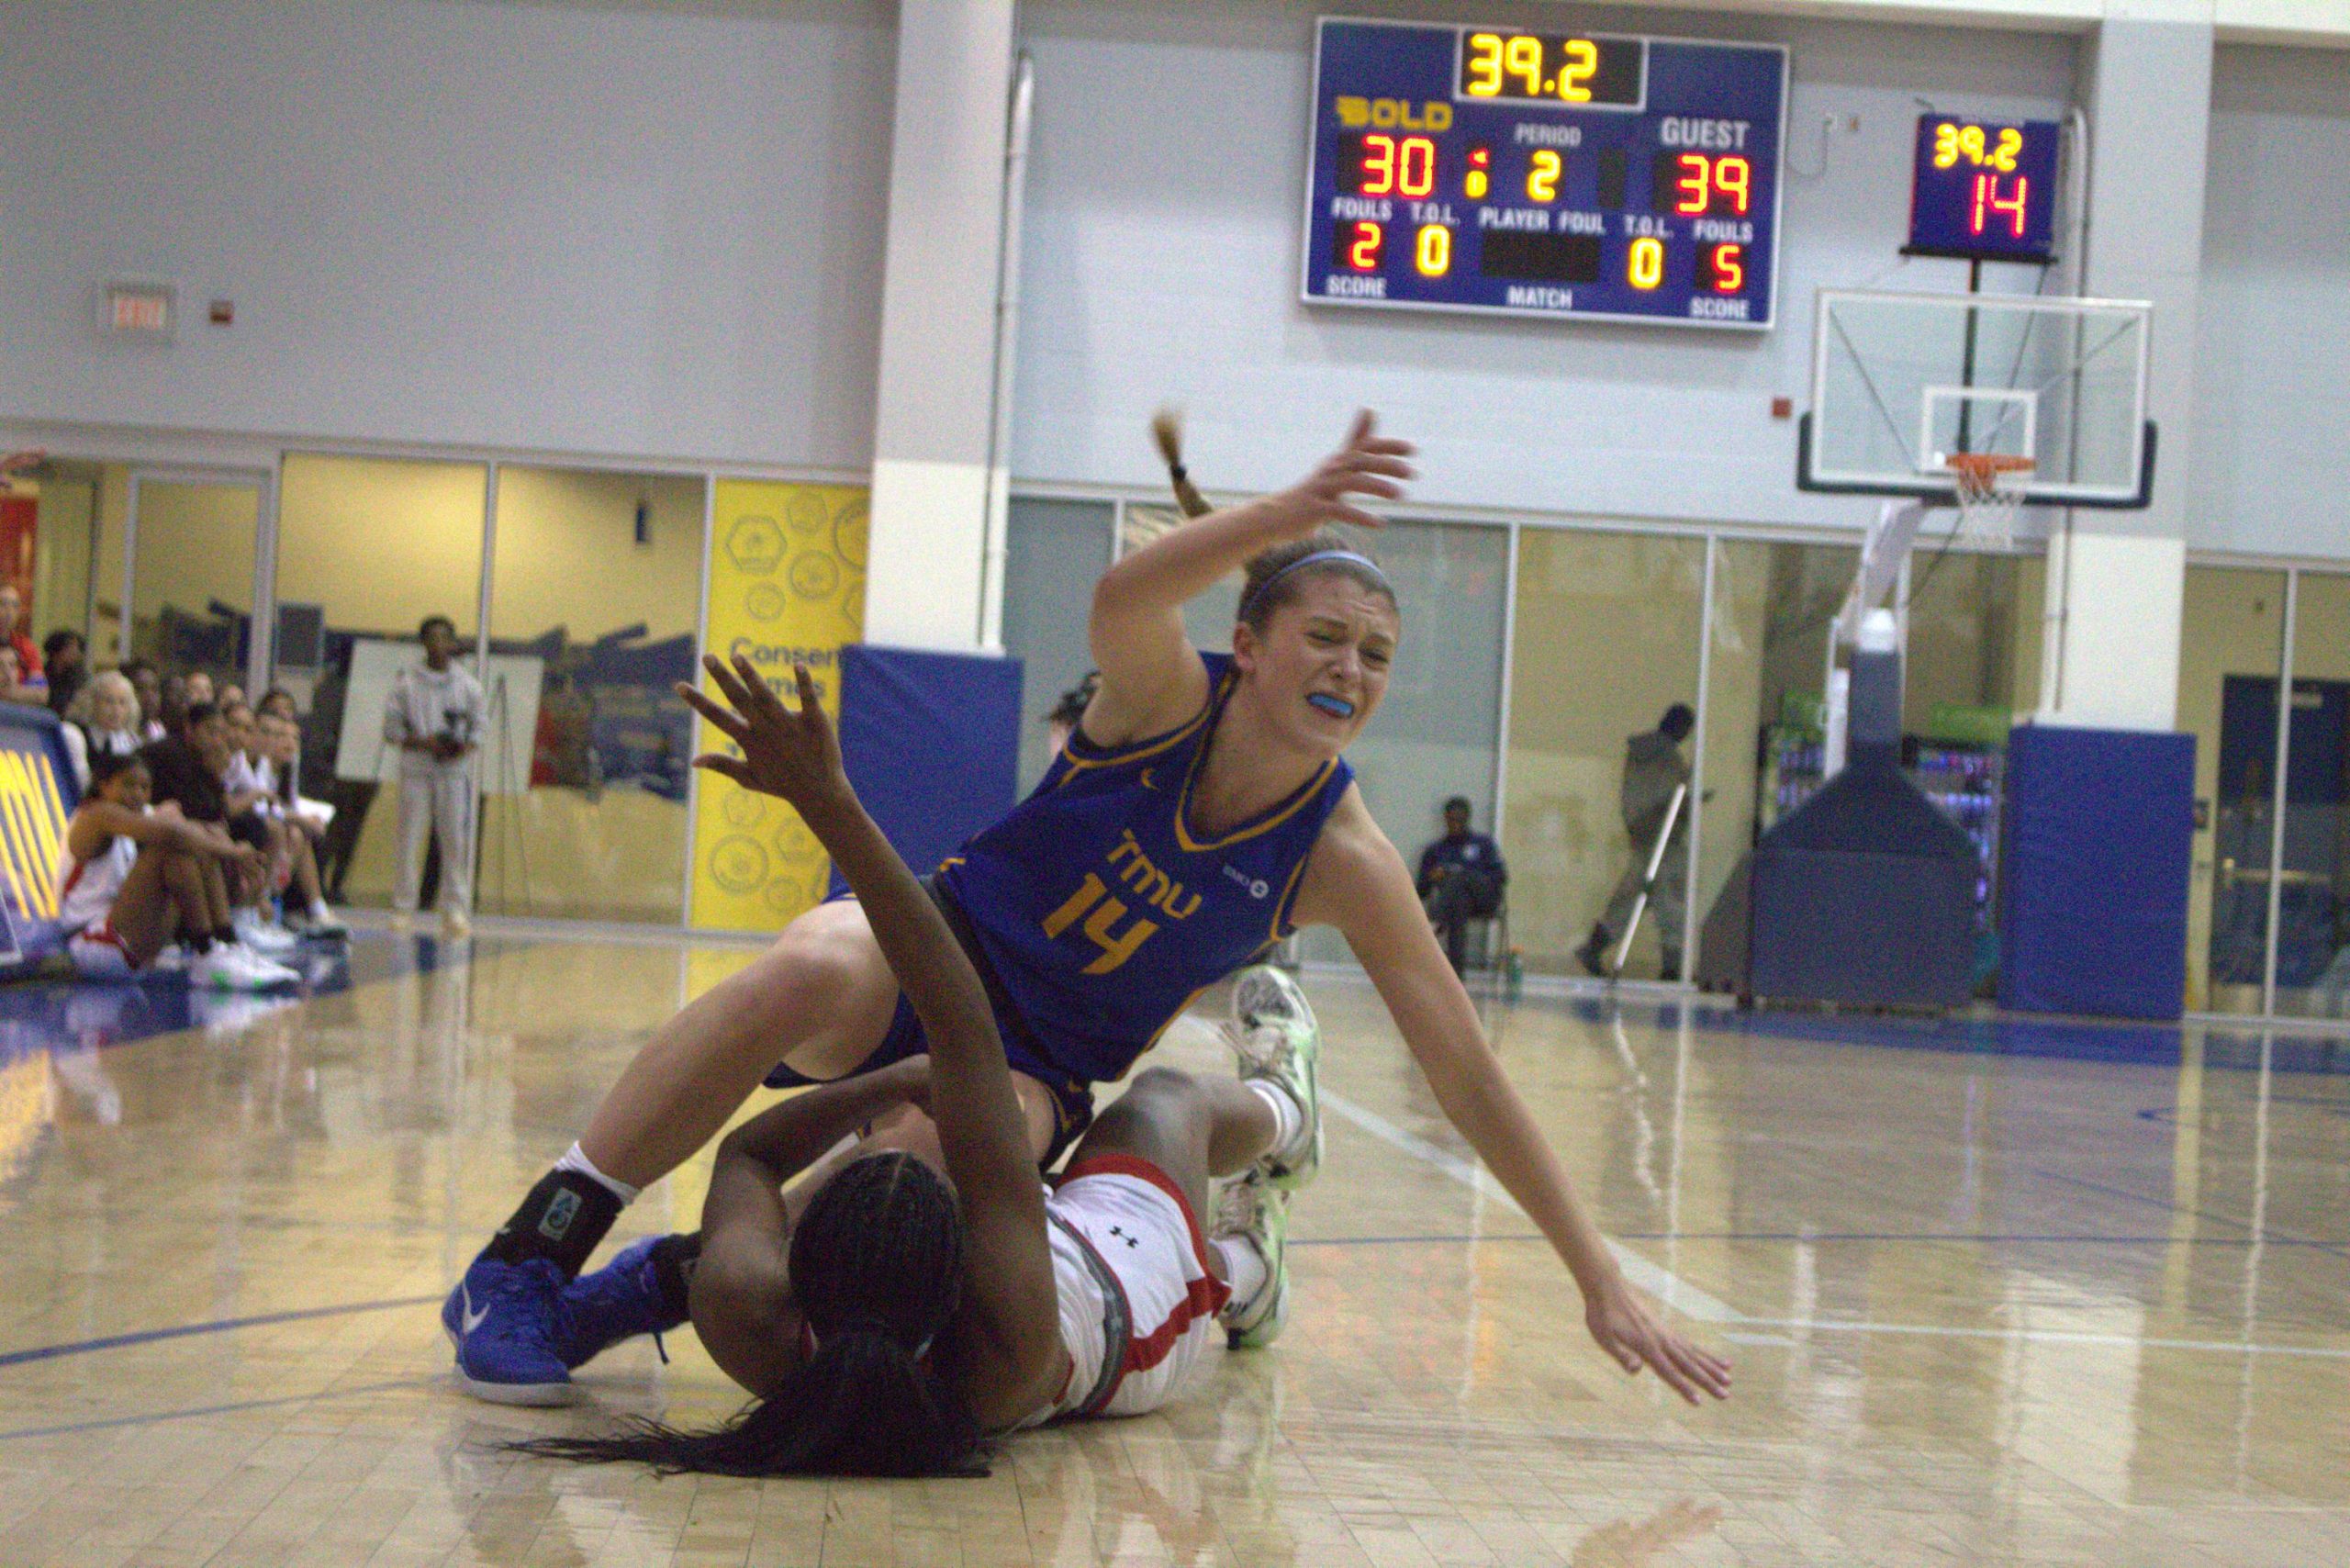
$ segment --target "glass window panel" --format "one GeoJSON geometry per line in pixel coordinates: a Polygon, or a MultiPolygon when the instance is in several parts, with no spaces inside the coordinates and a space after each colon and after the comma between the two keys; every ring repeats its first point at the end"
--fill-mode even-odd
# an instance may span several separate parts
{"type": "Polygon", "coordinates": [[[137,486],[131,644],[133,653],[176,673],[207,672],[216,683],[243,682],[261,498],[260,487],[251,484],[165,482],[145,477],[137,486]]]}
{"type": "Polygon", "coordinates": [[[1976,884],[1977,981],[1986,984],[1996,972],[1997,885],[2007,731],[2019,715],[2028,715],[2037,704],[2042,606],[2040,562],[2015,555],[1922,549],[1913,560],[1909,582],[1903,720],[1910,777],[1975,842],[1980,859],[1976,884]]]}
{"type": "Polygon", "coordinates": [[[469,648],[476,640],[487,468],[483,465],[293,454],[283,465],[276,587],[280,614],[314,607],[323,617],[323,658],[315,666],[295,663],[302,650],[281,645],[275,679],[294,692],[303,722],[303,792],[334,805],[337,814],[321,847],[321,869],[334,901],[385,905],[391,898],[397,835],[396,791],[378,800],[378,786],[393,762],[384,746],[380,693],[365,693],[355,710],[348,700],[354,644],[370,640],[413,644],[420,622],[430,613],[448,615],[469,648]]]}
{"type": "Polygon", "coordinates": [[[2189,566],[2185,574],[2178,727],[2196,735],[2197,832],[2188,897],[2188,1006],[2230,1012],[2260,1011],[2267,937],[2267,897],[2273,842],[2277,686],[2281,664],[2286,578],[2281,572],[2189,566]]]}
{"type": "MultiPolygon", "coordinates": [[[[1596,532],[1521,530],[1503,846],[1512,868],[1510,935],[1536,971],[1564,972],[1577,968],[1576,950],[1610,914],[1620,925],[1638,879],[1625,874],[1652,848],[1655,786],[1688,763],[1689,746],[1669,747],[1648,742],[1671,704],[1695,704],[1703,607],[1704,541],[1696,539],[1596,532]],[[1627,781],[1628,740],[1642,736],[1645,763],[1627,781]]],[[[1669,894],[1644,917],[1625,975],[1656,978],[1663,954],[1662,927],[1677,958],[1687,922],[1679,899],[1669,894]]],[[[1673,839],[1685,856],[1686,829],[1673,839]]],[[[1677,858],[1669,844],[1666,868],[1677,858]]]]}
{"type": "Polygon", "coordinates": [[[2350,576],[2304,571],[2299,575],[2294,619],[2292,706],[2288,741],[2286,814],[2278,914],[2276,1010],[2282,1014],[2350,1017],[2350,576]]]}
{"type": "MultiPolygon", "coordinates": [[[[1348,755],[1372,818],[1415,868],[1421,847],[1441,833],[1441,802],[1457,793],[1472,801],[1473,824],[1498,836],[1492,790],[1496,763],[1508,572],[1508,532],[1486,526],[1393,522],[1358,544],[1378,561],[1395,587],[1403,613],[1403,633],[1382,705],[1348,755]]],[[[1184,623],[1195,646],[1228,652],[1243,579],[1234,573],[1186,604],[1184,623]]],[[[1172,508],[1128,507],[1123,547],[1130,551],[1181,522],[1181,513],[1172,508]]],[[[1305,934],[1301,956],[1316,960],[1350,961],[1352,956],[1336,931],[1318,929],[1305,934]]]]}
{"type": "Polygon", "coordinates": [[[701,600],[705,483],[700,477],[504,465],[499,469],[491,587],[492,668],[486,682],[489,722],[482,762],[478,906],[493,913],[674,924],[682,920],[692,717],[672,686],[693,679],[701,600]]]}
{"type": "Polygon", "coordinates": [[[96,633],[92,650],[93,662],[120,664],[129,656],[125,639],[122,598],[125,562],[124,554],[129,503],[129,468],[122,464],[99,465],[95,504],[97,518],[94,564],[96,633]]]}
{"type": "Polygon", "coordinates": [[[1830,629],[1858,566],[1858,551],[1843,546],[1726,541],[1718,545],[1706,722],[1703,821],[1699,845],[1697,910],[1701,922],[1711,915],[1732,872],[1761,834],[1816,789],[1821,763],[1821,710],[1830,629]]]}
{"type": "MultiPolygon", "coordinates": [[[[1416,869],[1422,846],[1442,834],[1441,804],[1455,794],[1469,799],[1476,829],[1494,834],[1494,799],[1508,576],[1509,532],[1494,527],[1392,522],[1366,543],[1397,590],[1404,628],[1382,705],[1347,755],[1371,817],[1416,869]]],[[[1304,935],[1304,958],[1350,961],[1351,954],[1336,930],[1316,927],[1304,935]]]]}
{"type": "MultiPolygon", "coordinates": [[[[1231,645],[1231,631],[1237,615],[1243,577],[1234,572],[1186,603],[1183,612],[1187,633],[1194,646],[1209,651],[1229,652],[1231,645]]],[[[1131,553],[1186,521],[1176,507],[1128,506],[1123,527],[1120,554],[1131,553]]]]}
{"type": "Polygon", "coordinates": [[[1921,550],[1913,557],[1904,678],[1904,723],[1907,734],[1932,736],[1975,713],[2029,713],[2038,700],[2042,562],[2013,555],[1921,550]]]}
{"type": "Polygon", "coordinates": [[[100,475],[94,465],[59,463],[37,485],[37,523],[31,593],[28,601],[28,633],[37,644],[50,632],[63,628],[83,633],[86,643],[91,639],[90,605],[97,533],[100,475]]]}
{"type": "Polygon", "coordinates": [[[1052,735],[1045,718],[1091,667],[1087,629],[1093,585],[1111,564],[1114,508],[1108,503],[1016,498],[1010,503],[1002,633],[1006,652],[1024,661],[1018,786],[1023,797],[1042,777],[1052,756],[1052,735]]]}

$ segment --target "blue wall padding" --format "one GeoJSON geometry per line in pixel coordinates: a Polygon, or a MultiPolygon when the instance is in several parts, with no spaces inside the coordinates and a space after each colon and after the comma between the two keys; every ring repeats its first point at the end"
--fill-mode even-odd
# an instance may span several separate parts
{"type": "Polygon", "coordinates": [[[1002,817],[1014,804],[1023,665],[1015,659],[853,644],[841,651],[841,740],[845,768],[865,806],[903,858],[920,874],[932,870],[972,834],[1002,817]]]}
{"type": "Polygon", "coordinates": [[[77,805],[77,790],[58,719],[46,708],[0,702],[0,749],[15,754],[21,765],[0,778],[0,793],[11,797],[6,802],[10,831],[0,834],[0,974],[20,968],[62,948],[58,922],[45,912],[54,906],[62,855],[49,834],[53,828],[62,840],[63,820],[77,805]]]}
{"type": "Polygon", "coordinates": [[[1900,771],[1890,746],[1855,747],[1848,767],[1762,838],[1752,856],[1750,995],[1771,1000],[1911,1007],[1951,1007],[1965,1003],[1972,992],[1975,853],[1971,840],[1900,771]]]}
{"type": "Polygon", "coordinates": [[[2002,837],[2000,1002],[2019,1010],[2150,1019],[2177,1019],[2183,1010],[2189,868],[2193,836],[2194,739],[2193,735],[2035,726],[2018,727],[2010,735],[2002,837]]]}

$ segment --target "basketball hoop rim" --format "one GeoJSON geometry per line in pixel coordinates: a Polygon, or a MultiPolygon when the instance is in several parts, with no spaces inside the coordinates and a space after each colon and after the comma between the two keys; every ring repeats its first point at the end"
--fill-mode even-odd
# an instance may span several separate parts
{"type": "Polygon", "coordinates": [[[1953,477],[1953,488],[1962,504],[1992,498],[2009,487],[2020,487],[2037,470],[2036,461],[2018,454],[1990,453],[1981,454],[1955,453],[1943,456],[1940,466],[1953,477]]]}

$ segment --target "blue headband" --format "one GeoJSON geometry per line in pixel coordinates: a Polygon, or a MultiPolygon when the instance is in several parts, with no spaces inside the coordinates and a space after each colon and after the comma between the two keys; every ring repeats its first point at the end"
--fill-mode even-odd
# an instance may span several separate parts
{"type": "Polygon", "coordinates": [[[1249,608],[1283,577],[1306,566],[1331,562],[1350,563],[1368,571],[1393,599],[1393,590],[1382,568],[1369,557],[1349,550],[1332,549],[1311,553],[1277,570],[1244,596],[1236,612],[1236,620],[1246,620],[1249,608]]]}

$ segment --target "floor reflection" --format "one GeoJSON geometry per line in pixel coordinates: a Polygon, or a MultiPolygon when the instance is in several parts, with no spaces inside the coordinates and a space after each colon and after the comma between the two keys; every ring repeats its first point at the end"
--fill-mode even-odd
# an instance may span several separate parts
{"type": "MultiPolygon", "coordinates": [[[[719,1482],[561,1466],[509,1453],[508,1439],[634,1414],[713,1421],[737,1399],[688,1336],[621,1349],[586,1370],[584,1412],[498,1412],[454,1394],[431,1303],[657,1024],[743,958],[741,951],[480,940],[461,955],[363,938],[343,978],[278,1003],[63,987],[0,991],[0,1252],[11,1312],[0,1355],[0,1562],[1351,1563],[1931,1561],[2336,1564],[2350,1553],[2350,1085],[2331,1041],[2210,1030],[2099,1032],[1892,1026],[1649,1003],[1493,1006],[1505,1063],[1599,1219],[1699,1336],[1735,1350],[1740,1387],[1729,1406],[1691,1413],[1592,1350],[1571,1282],[1530,1223],[1467,1156],[1369,988],[1316,974],[1332,1116],[1324,1177],[1296,1205],[1292,1327],[1271,1352],[1218,1357],[1193,1394],[1151,1418],[1050,1430],[1006,1443],[984,1483],[719,1482]]],[[[707,1168],[692,1163],[644,1195],[614,1240],[693,1221],[707,1168]]],[[[1225,1068],[1209,1032],[1179,1027],[1161,1048],[1179,1066],[1225,1068]]]]}

